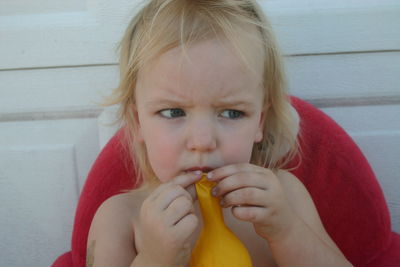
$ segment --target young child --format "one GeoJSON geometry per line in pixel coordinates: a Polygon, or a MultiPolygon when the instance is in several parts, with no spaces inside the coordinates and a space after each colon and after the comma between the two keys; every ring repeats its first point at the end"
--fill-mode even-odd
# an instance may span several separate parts
{"type": "Polygon", "coordinates": [[[120,104],[120,118],[129,133],[129,143],[140,183],[140,188],[113,197],[104,202],[96,213],[89,232],[87,266],[188,266],[192,250],[202,226],[194,185],[205,172],[209,179],[217,183],[212,193],[220,198],[226,224],[248,248],[254,266],[351,266],[324,229],[310,195],[300,181],[284,168],[297,152],[298,118],[286,95],[282,62],[270,26],[254,0],[151,0],[143,7],[131,22],[122,41],[121,52],[121,82],[114,94],[114,103],[120,104]]]}

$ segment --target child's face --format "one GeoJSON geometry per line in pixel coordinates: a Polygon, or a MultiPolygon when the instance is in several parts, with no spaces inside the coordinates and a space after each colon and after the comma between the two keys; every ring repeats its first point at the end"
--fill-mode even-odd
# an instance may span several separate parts
{"type": "Polygon", "coordinates": [[[192,171],[199,169],[205,172],[215,168],[230,164],[249,162],[254,142],[259,142],[262,138],[263,119],[264,113],[263,105],[264,95],[261,84],[262,80],[262,58],[254,53],[252,60],[255,64],[257,73],[250,72],[233,51],[215,40],[208,40],[194,44],[186,49],[187,58],[181,57],[182,53],[180,47],[170,50],[159,57],[139,73],[136,91],[137,113],[139,121],[138,140],[145,143],[149,161],[158,179],[163,182],[167,181],[183,172],[192,171]]]}

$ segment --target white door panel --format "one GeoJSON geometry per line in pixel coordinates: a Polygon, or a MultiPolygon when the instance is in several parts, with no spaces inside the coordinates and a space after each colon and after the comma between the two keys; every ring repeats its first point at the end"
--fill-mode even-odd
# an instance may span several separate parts
{"type": "Polygon", "coordinates": [[[45,69],[18,70],[6,71],[0,71],[0,116],[10,113],[43,112],[53,112],[55,117],[57,112],[77,110],[100,109],[99,105],[110,92],[117,86],[119,77],[117,67],[115,66],[98,66],[94,67],[59,68],[45,69]]]}
{"type": "Polygon", "coordinates": [[[359,103],[367,98],[382,99],[386,101],[395,101],[400,102],[400,51],[398,52],[361,53],[330,55],[320,55],[308,56],[286,57],[286,62],[290,91],[294,94],[306,99],[320,100],[323,102],[338,100],[347,100],[348,105],[359,103]]]}
{"type": "MultiPolygon", "coordinates": [[[[139,1],[124,1],[88,0],[85,2],[75,1],[67,5],[56,6],[52,1],[43,1],[40,9],[36,7],[29,12],[29,5],[20,4],[10,5],[5,2],[0,5],[0,35],[2,40],[0,44],[0,69],[27,68],[53,66],[71,66],[116,63],[116,57],[114,51],[129,20],[136,11],[136,7],[139,1]]],[[[354,51],[365,51],[396,50],[400,41],[400,28],[395,26],[400,24],[399,10],[400,4],[393,0],[375,1],[338,1],[333,4],[326,1],[264,1],[259,1],[262,7],[267,11],[285,54],[301,54],[332,53],[354,51]]],[[[18,4],[26,1],[19,0],[18,4]]],[[[64,1],[55,1],[59,3],[64,1]]]]}
{"type": "Polygon", "coordinates": [[[85,180],[89,169],[99,151],[97,122],[96,118],[76,120],[12,122],[0,122],[0,204],[0,266],[49,266],[56,257],[66,251],[70,250],[70,240],[75,211],[81,187],[85,180]]]}
{"type": "Polygon", "coordinates": [[[73,146],[69,145],[57,146],[53,145],[47,147],[43,146],[18,148],[0,149],[0,166],[2,170],[0,192],[0,200],[2,204],[0,208],[0,225],[1,229],[0,240],[0,266],[50,266],[51,262],[57,255],[70,248],[66,238],[70,236],[73,223],[73,215],[77,202],[77,183],[71,183],[71,177],[76,177],[75,169],[70,167],[75,166],[74,151],[73,146]]]}
{"type": "Polygon", "coordinates": [[[66,1],[46,1],[42,0],[40,4],[20,0],[12,4],[3,1],[0,5],[0,35],[2,40],[0,44],[0,69],[30,68],[35,67],[91,65],[116,62],[115,48],[130,18],[134,12],[134,8],[139,1],[108,1],[104,0],[68,1],[68,4],[62,4],[66,1]],[[32,10],[29,6],[35,6],[32,10]]]}
{"type": "Polygon", "coordinates": [[[328,1],[322,0],[300,1],[270,1],[266,0],[260,2],[269,15],[273,27],[277,35],[281,47],[285,54],[293,55],[302,54],[339,53],[347,52],[366,51],[398,50],[400,41],[400,28],[395,26],[400,24],[399,9],[400,11],[400,3],[394,0],[376,1],[328,1]]]}

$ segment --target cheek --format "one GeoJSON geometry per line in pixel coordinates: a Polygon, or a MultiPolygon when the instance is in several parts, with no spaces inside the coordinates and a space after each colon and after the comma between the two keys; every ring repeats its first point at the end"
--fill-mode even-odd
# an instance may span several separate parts
{"type": "Polygon", "coordinates": [[[174,170],[173,166],[175,166],[178,160],[179,153],[178,152],[179,144],[177,144],[177,140],[175,140],[169,136],[157,134],[153,134],[144,135],[144,141],[146,145],[148,157],[149,161],[154,172],[160,181],[164,182],[170,179],[174,174],[174,170]]]}
{"type": "Polygon", "coordinates": [[[242,143],[242,145],[238,145],[232,149],[229,153],[229,154],[233,156],[231,158],[234,162],[235,163],[242,163],[246,162],[246,163],[250,162],[252,152],[253,144],[254,143],[246,144],[242,143]]]}
{"type": "Polygon", "coordinates": [[[244,133],[238,133],[228,139],[226,137],[223,147],[223,156],[225,164],[246,163],[250,162],[254,140],[248,132],[244,133]]]}

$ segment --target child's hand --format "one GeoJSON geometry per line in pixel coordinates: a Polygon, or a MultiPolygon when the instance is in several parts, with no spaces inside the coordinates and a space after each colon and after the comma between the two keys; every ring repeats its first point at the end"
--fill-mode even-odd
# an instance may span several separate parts
{"type": "Polygon", "coordinates": [[[145,258],[150,266],[184,266],[189,262],[191,249],[189,238],[194,232],[198,224],[198,219],[194,213],[193,198],[186,188],[201,178],[201,174],[187,173],[177,177],[166,183],[162,184],[151,193],[143,202],[140,212],[140,218],[141,238],[143,242],[143,246],[140,252],[142,258],[145,258]]]}
{"type": "Polygon", "coordinates": [[[225,208],[232,207],[232,212],[235,217],[241,220],[252,222],[258,235],[266,239],[271,240],[275,238],[281,238],[281,235],[289,232],[294,223],[298,218],[293,211],[278,178],[271,170],[250,164],[236,164],[226,166],[216,169],[209,173],[210,180],[218,182],[213,191],[214,195],[221,198],[221,206],[225,208]]]}

